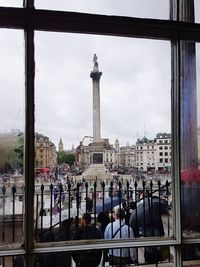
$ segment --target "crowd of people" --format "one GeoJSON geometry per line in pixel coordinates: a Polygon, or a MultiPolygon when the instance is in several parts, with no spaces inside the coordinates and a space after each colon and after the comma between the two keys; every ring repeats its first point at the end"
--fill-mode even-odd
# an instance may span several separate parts
{"type": "MultiPolygon", "coordinates": [[[[98,224],[96,227],[91,224],[92,220],[91,214],[87,213],[83,214],[81,220],[81,224],[74,236],[74,240],[100,239],[122,239],[133,238],[134,234],[132,228],[125,223],[125,211],[121,208],[117,208],[114,213],[112,221],[110,220],[108,212],[101,212],[97,218],[98,224]]],[[[125,266],[128,264],[133,263],[137,261],[137,256],[135,248],[113,248],[115,249],[103,250],[92,250],[88,252],[76,253],[73,255],[73,259],[75,262],[77,267],[90,267],[105,266],[105,262],[108,261],[111,266],[125,266]]]]}
{"type": "MultiPolygon", "coordinates": [[[[131,189],[128,195],[125,190],[108,190],[105,198],[102,198],[100,194],[90,188],[86,193],[81,190],[71,191],[72,197],[66,194],[61,188],[57,189],[54,193],[54,203],[59,203],[58,207],[61,207],[60,203],[68,200],[67,207],[72,209],[72,203],[68,199],[73,201],[73,207],[77,209],[77,216],[73,217],[71,221],[66,228],[61,227],[66,232],[60,240],[60,233],[62,230],[52,238],[52,232],[49,240],[49,234],[42,234],[42,238],[38,242],[45,242],[71,240],[94,240],[103,239],[107,240],[120,239],[132,239],[140,237],[155,236],[164,236],[164,229],[161,216],[162,211],[161,198],[152,196],[147,192],[144,196],[144,191],[137,191],[138,198],[137,201],[132,201],[133,193],[131,189]],[[131,216],[137,211],[137,216],[131,216]]],[[[64,253],[68,260],[68,265],[62,262],[61,267],[71,266],[71,262],[75,263],[76,267],[87,267],[122,266],[138,264],[138,250],[135,248],[118,247],[110,249],[92,249],[88,251],[78,251],[71,253],[64,253]]],[[[145,247],[143,251],[145,263],[156,263],[162,260],[160,248],[154,247],[145,247]]],[[[42,265],[37,265],[46,267],[46,260],[42,265]]],[[[167,202],[163,206],[168,207],[167,202]]],[[[53,267],[58,265],[47,265],[53,267]]],[[[57,258],[54,262],[58,261],[57,258]]]]}
{"type": "MultiPolygon", "coordinates": [[[[135,234],[133,228],[129,224],[129,220],[126,218],[130,218],[125,207],[120,207],[115,208],[114,214],[110,215],[108,211],[102,212],[98,215],[97,220],[97,225],[91,224],[92,220],[91,214],[87,213],[83,214],[81,221],[80,227],[74,236],[74,240],[101,239],[103,238],[107,240],[120,239],[126,239],[138,237],[137,233],[135,234]]],[[[138,254],[136,248],[115,248],[102,250],[96,250],[87,252],[77,253],[73,257],[77,267],[104,267],[106,262],[110,266],[122,267],[126,266],[130,266],[130,264],[138,264],[138,254]]],[[[156,247],[146,247],[144,250],[144,258],[146,263],[157,263],[158,261],[162,261],[160,248],[156,247]]],[[[158,236],[163,236],[165,232],[162,225],[161,228],[157,233],[158,236]]]]}

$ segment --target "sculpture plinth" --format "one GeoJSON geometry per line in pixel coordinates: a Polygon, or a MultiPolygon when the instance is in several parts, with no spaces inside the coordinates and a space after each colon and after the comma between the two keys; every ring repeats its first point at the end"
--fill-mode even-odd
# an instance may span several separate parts
{"type": "Polygon", "coordinates": [[[104,163],[105,161],[104,157],[106,148],[108,147],[108,139],[102,139],[98,142],[92,143],[88,145],[90,156],[90,163],[88,167],[83,174],[83,178],[84,176],[85,180],[89,180],[92,182],[98,181],[97,182],[97,190],[100,184],[99,182],[102,181],[107,181],[112,179],[112,176],[107,170],[104,163]]]}

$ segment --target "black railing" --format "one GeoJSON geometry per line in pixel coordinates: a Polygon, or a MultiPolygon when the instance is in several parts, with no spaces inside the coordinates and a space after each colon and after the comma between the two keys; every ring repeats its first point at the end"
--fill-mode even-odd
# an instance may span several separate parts
{"type": "MultiPolygon", "coordinates": [[[[73,240],[75,234],[81,226],[80,218],[85,214],[90,214],[92,218],[92,225],[102,231],[102,239],[103,237],[106,224],[114,221],[114,211],[117,207],[125,212],[125,223],[129,226],[128,231],[129,237],[132,229],[136,238],[152,236],[172,236],[171,203],[171,182],[167,181],[162,186],[160,181],[156,182],[136,181],[126,181],[122,180],[118,181],[114,180],[109,183],[104,181],[98,182],[96,179],[93,184],[91,181],[82,183],[52,184],[43,184],[35,186],[35,237],[38,242],[44,242],[69,240],[73,240]]],[[[23,188],[13,184],[10,191],[4,184],[0,195],[1,207],[0,231],[1,235],[0,240],[1,245],[16,242],[22,242],[23,238],[22,219],[23,188]],[[8,212],[7,206],[13,208],[8,212]]],[[[114,235],[113,222],[111,225],[111,235],[114,235]]],[[[152,252],[148,248],[144,248],[146,254],[152,252]]],[[[170,252],[168,248],[168,255],[167,260],[170,260],[170,252]]],[[[120,228],[124,223],[120,219],[120,228]]],[[[123,238],[122,234],[120,229],[119,237],[123,238]]],[[[166,259],[159,258],[161,262],[166,259]]],[[[138,263],[138,249],[137,252],[137,261],[138,263]]]]}

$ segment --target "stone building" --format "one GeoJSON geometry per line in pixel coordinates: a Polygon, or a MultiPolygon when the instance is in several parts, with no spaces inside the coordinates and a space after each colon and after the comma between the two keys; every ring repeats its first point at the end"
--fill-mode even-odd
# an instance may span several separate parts
{"type": "MultiPolygon", "coordinates": [[[[115,142],[113,146],[107,142],[107,144],[102,151],[103,155],[103,162],[107,169],[133,168],[142,171],[149,171],[170,172],[171,168],[171,133],[157,133],[155,139],[149,139],[146,137],[137,140],[135,145],[131,145],[127,144],[128,145],[120,147],[118,138],[115,142]]],[[[83,170],[87,169],[91,162],[91,152],[90,145],[84,146],[81,142],[76,151],[76,162],[83,170]]]]}
{"type": "Polygon", "coordinates": [[[57,165],[57,161],[56,146],[51,142],[50,141],[49,148],[49,167],[50,169],[54,169],[57,165]]]}
{"type": "Polygon", "coordinates": [[[56,148],[54,144],[50,141],[48,137],[38,133],[36,133],[35,138],[35,166],[36,168],[41,167],[55,168],[57,162],[56,157],[56,148]]]}
{"type": "Polygon", "coordinates": [[[140,170],[149,171],[158,171],[165,172],[163,171],[169,172],[171,169],[171,134],[169,133],[158,133],[157,135],[156,133],[156,138],[151,140],[145,137],[137,140],[135,154],[136,152],[136,168],[140,170]]]}
{"type": "Polygon", "coordinates": [[[156,154],[156,169],[162,172],[169,172],[171,169],[171,134],[169,133],[158,133],[156,136],[155,142],[156,154]]]}
{"type": "Polygon", "coordinates": [[[135,148],[135,146],[131,145],[130,146],[128,142],[127,145],[122,147],[120,147],[118,151],[116,149],[116,155],[118,159],[118,167],[123,167],[128,168],[135,167],[136,163],[135,148]]]}
{"type": "Polygon", "coordinates": [[[155,140],[151,140],[145,137],[141,138],[143,139],[137,139],[135,148],[136,158],[136,165],[135,167],[139,170],[149,171],[157,169],[156,168],[156,162],[155,151],[156,153],[155,144],[155,140]]]}

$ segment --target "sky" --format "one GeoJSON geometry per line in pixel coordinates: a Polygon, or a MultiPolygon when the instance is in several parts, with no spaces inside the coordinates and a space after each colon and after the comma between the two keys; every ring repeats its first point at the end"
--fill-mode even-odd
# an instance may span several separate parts
{"type": "MultiPolygon", "coordinates": [[[[35,127],[36,131],[49,137],[52,142],[57,146],[60,138],[64,141],[64,149],[70,149],[74,144],[75,148],[85,136],[92,136],[92,81],[89,75],[93,68],[93,56],[95,52],[98,58],[99,68],[103,73],[100,81],[101,115],[101,138],[109,138],[111,144],[118,138],[120,145],[135,144],[136,139],[144,137],[154,138],[157,132],[171,132],[171,53],[170,42],[166,41],[79,34],[63,33],[35,32],[35,60],[36,64],[35,87],[35,127]]],[[[24,31],[16,30],[0,29],[0,36],[0,66],[1,70],[0,74],[1,88],[0,111],[1,117],[0,132],[8,132],[12,129],[19,129],[23,131],[24,125],[24,31]]],[[[121,1],[57,1],[42,1],[36,0],[36,8],[48,8],[74,11],[131,16],[151,17],[168,18],[169,4],[167,0],[154,0],[151,6],[149,0],[131,1],[126,1],[127,5],[121,1]]],[[[14,1],[10,1],[10,5],[14,5],[14,1]]]]}

